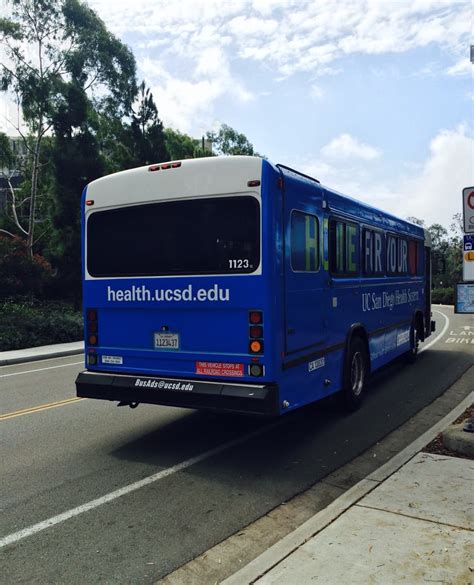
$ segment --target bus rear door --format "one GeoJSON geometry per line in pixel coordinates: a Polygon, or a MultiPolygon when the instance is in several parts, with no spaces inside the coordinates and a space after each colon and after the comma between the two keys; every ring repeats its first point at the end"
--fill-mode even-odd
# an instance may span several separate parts
{"type": "Polygon", "coordinates": [[[321,255],[322,231],[323,230],[321,208],[323,192],[316,182],[285,174],[284,186],[285,264],[285,353],[290,354],[307,350],[316,350],[325,343],[327,336],[326,316],[327,310],[327,274],[323,268],[321,255]]]}

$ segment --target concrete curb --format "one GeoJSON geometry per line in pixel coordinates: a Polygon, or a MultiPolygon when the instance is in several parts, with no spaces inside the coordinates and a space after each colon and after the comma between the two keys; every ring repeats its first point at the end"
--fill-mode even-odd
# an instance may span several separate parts
{"type": "MultiPolygon", "coordinates": [[[[423,447],[434,439],[437,435],[457,418],[474,400],[474,392],[471,392],[459,405],[427,431],[390,460],[335,500],[325,509],[318,513],[240,570],[223,581],[221,585],[250,585],[272,569],[307,541],[325,528],[399,469],[419,452],[423,447]]],[[[473,368],[469,368],[453,386],[457,384],[464,376],[472,374],[473,368]]]]}
{"type": "Polygon", "coordinates": [[[464,423],[451,425],[442,432],[442,441],[444,446],[449,449],[460,454],[462,454],[473,457],[474,455],[474,433],[463,431],[464,423]]]}
{"type": "Polygon", "coordinates": [[[81,354],[84,352],[84,341],[76,342],[61,344],[50,345],[4,352],[0,352],[0,367],[2,366],[18,364],[42,360],[81,354]]]}

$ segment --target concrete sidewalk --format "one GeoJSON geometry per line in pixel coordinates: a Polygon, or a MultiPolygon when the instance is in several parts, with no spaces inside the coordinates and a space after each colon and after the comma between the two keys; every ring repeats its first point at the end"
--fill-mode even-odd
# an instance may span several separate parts
{"type": "Polygon", "coordinates": [[[412,460],[322,531],[296,550],[255,583],[261,584],[318,583],[330,584],[349,583],[353,584],[380,583],[422,583],[429,582],[467,584],[472,583],[474,567],[473,515],[474,463],[465,459],[420,453],[412,460]]]}
{"type": "MultiPolygon", "coordinates": [[[[419,452],[434,436],[433,428],[392,460],[352,488],[322,511],[239,571],[224,581],[225,585],[265,584],[300,585],[317,583],[332,585],[343,583],[364,585],[368,583],[386,585],[402,583],[423,584],[431,582],[461,585],[474,584],[474,460],[419,452]]],[[[471,404],[474,397],[472,393],[458,408],[435,426],[441,431],[471,404]]]]}
{"type": "Polygon", "coordinates": [[[76,342],[60,344],[49,345],[18,350],[0,352],[0,366],[16,364],[27,362],[73,355],[84,353],[84,341],[79,342],[76,342]]]}

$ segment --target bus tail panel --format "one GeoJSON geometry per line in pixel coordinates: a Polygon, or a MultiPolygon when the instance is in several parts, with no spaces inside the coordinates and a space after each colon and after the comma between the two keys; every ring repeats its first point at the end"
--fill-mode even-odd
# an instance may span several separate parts
{"type": "Polygon", "coordinates": [[[273,384],[264,385],[248,384],[228,384],[221,382],[213,382],[190,379],[176,379],[168,378],[117,374],[95,373],[85,371],[79,374],[76,381],[77,397],[92,398],[116,401],[127,404],[145,403],[190,408],[208,409],[264,416],[275,416],[279,414],[278,387],[273,384]]]}
{"type": "Polygon", "coordinates": [[[85,288],[86,366],[92,371],[120,374],[124,373],[175,378],[207,379],[241,383],[267,383],[275,380],[275,366],[273,361],[275,333],[269,305],[266,297],[268,288],[261,277],[236,276],[226,278],[169,280],[137,281],[132,285],[130,280],[102,281],[90,281],[85,288]],[[180,295],[179,301],[175,298],[156,300],[146,297],[141,300],[133,297],[132,293],[150,291],[150,295],[164,290],[165,283],[167,292],[180,295]],[[201,293],[207,295],[205,299],[198,300],[201,293]],[[251,320],[255,317],[261,319],[257,324],[251,320]],[[189,294],[189,298],[183,298],[183,294],[189,294]]]}

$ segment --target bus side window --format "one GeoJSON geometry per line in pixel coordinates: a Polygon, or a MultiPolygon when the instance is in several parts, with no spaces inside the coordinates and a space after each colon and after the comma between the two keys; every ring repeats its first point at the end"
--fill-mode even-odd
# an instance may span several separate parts
{"type": "Polygon", "coordinates": [[[422,243],[421,242],[417,242],[417,275],[424,275],[425,270],[424,259],[424,248],[422,243]]]}
{"type": "Polygon", "coordinates": [[[329,245],[330,271],[334,274],[345,276],[350,276],[358,273],[359,260],[360,250],[358,232],[358,226],[355,224],[332,220],[331,219],[329,233],[329,245]]]}
{"type": "Polygon", "coordinates": [[[374,233],[370,230],[364,228],[363,235],[363,251],[364,259],[363,268],[364,274],[368,275],[372,275],[374,272],[374,233]]]}
{"type": "Polygon", "coordinates": [[[319,270],[319,252],[320,248],[319,243],[319,223],[316,216],[293,210],[291,214],[291,231],[290,235],[291,249],[291,267],[294,272],[315,272],[319,270]]]}
{"type": "Polygon", "coordinates": [[[407,240],[401,238],[397,238],[397,274],[407,274],[408,270],[407,262],[408,254],[408,245],[407,240]]]}
{"type": "Polygon", "coordinates": [[[375,231],[373,235],[374,237],[374,274],[381,275],[385,273],[385,268],[383,260],[384,258],[384,237],[382,233],[375,231]]]}
{"type": "Polygon", "coordinates": [[[329,262],[330,272],[334,274],[342,274],[344,271],[344,223],[333,220],[330,220],[329,227],[329,262]]]}
{"type": "Polygon", "coordinates": [[[357,225],[353,224],[346,224],[346,274],[356,274],[358,271],[359,248],[358,233],[358,229],[357,225]]]}
{"type": "Polygon", "coordinates": [[[408,241],[408,268],[410,276],[416,276],[418,272],[418,242],[413,240],[408,241]]]}
{"type": "Polygon", "coordinates": [[[392,275],[396,274],[397,270],[397,241],[395,237],[391,235],[387,235],[387,250],[386,254],[387,262],[387,274],[392,275]]]}
{"type": "Polygon", "coordinates": [[[397,237],[392,235],[387,235],[387,252],[386,256],[387,262],[387,275],[405,275],[408,273],[409,251],[409,244],[406,239],[397,237]]]}

